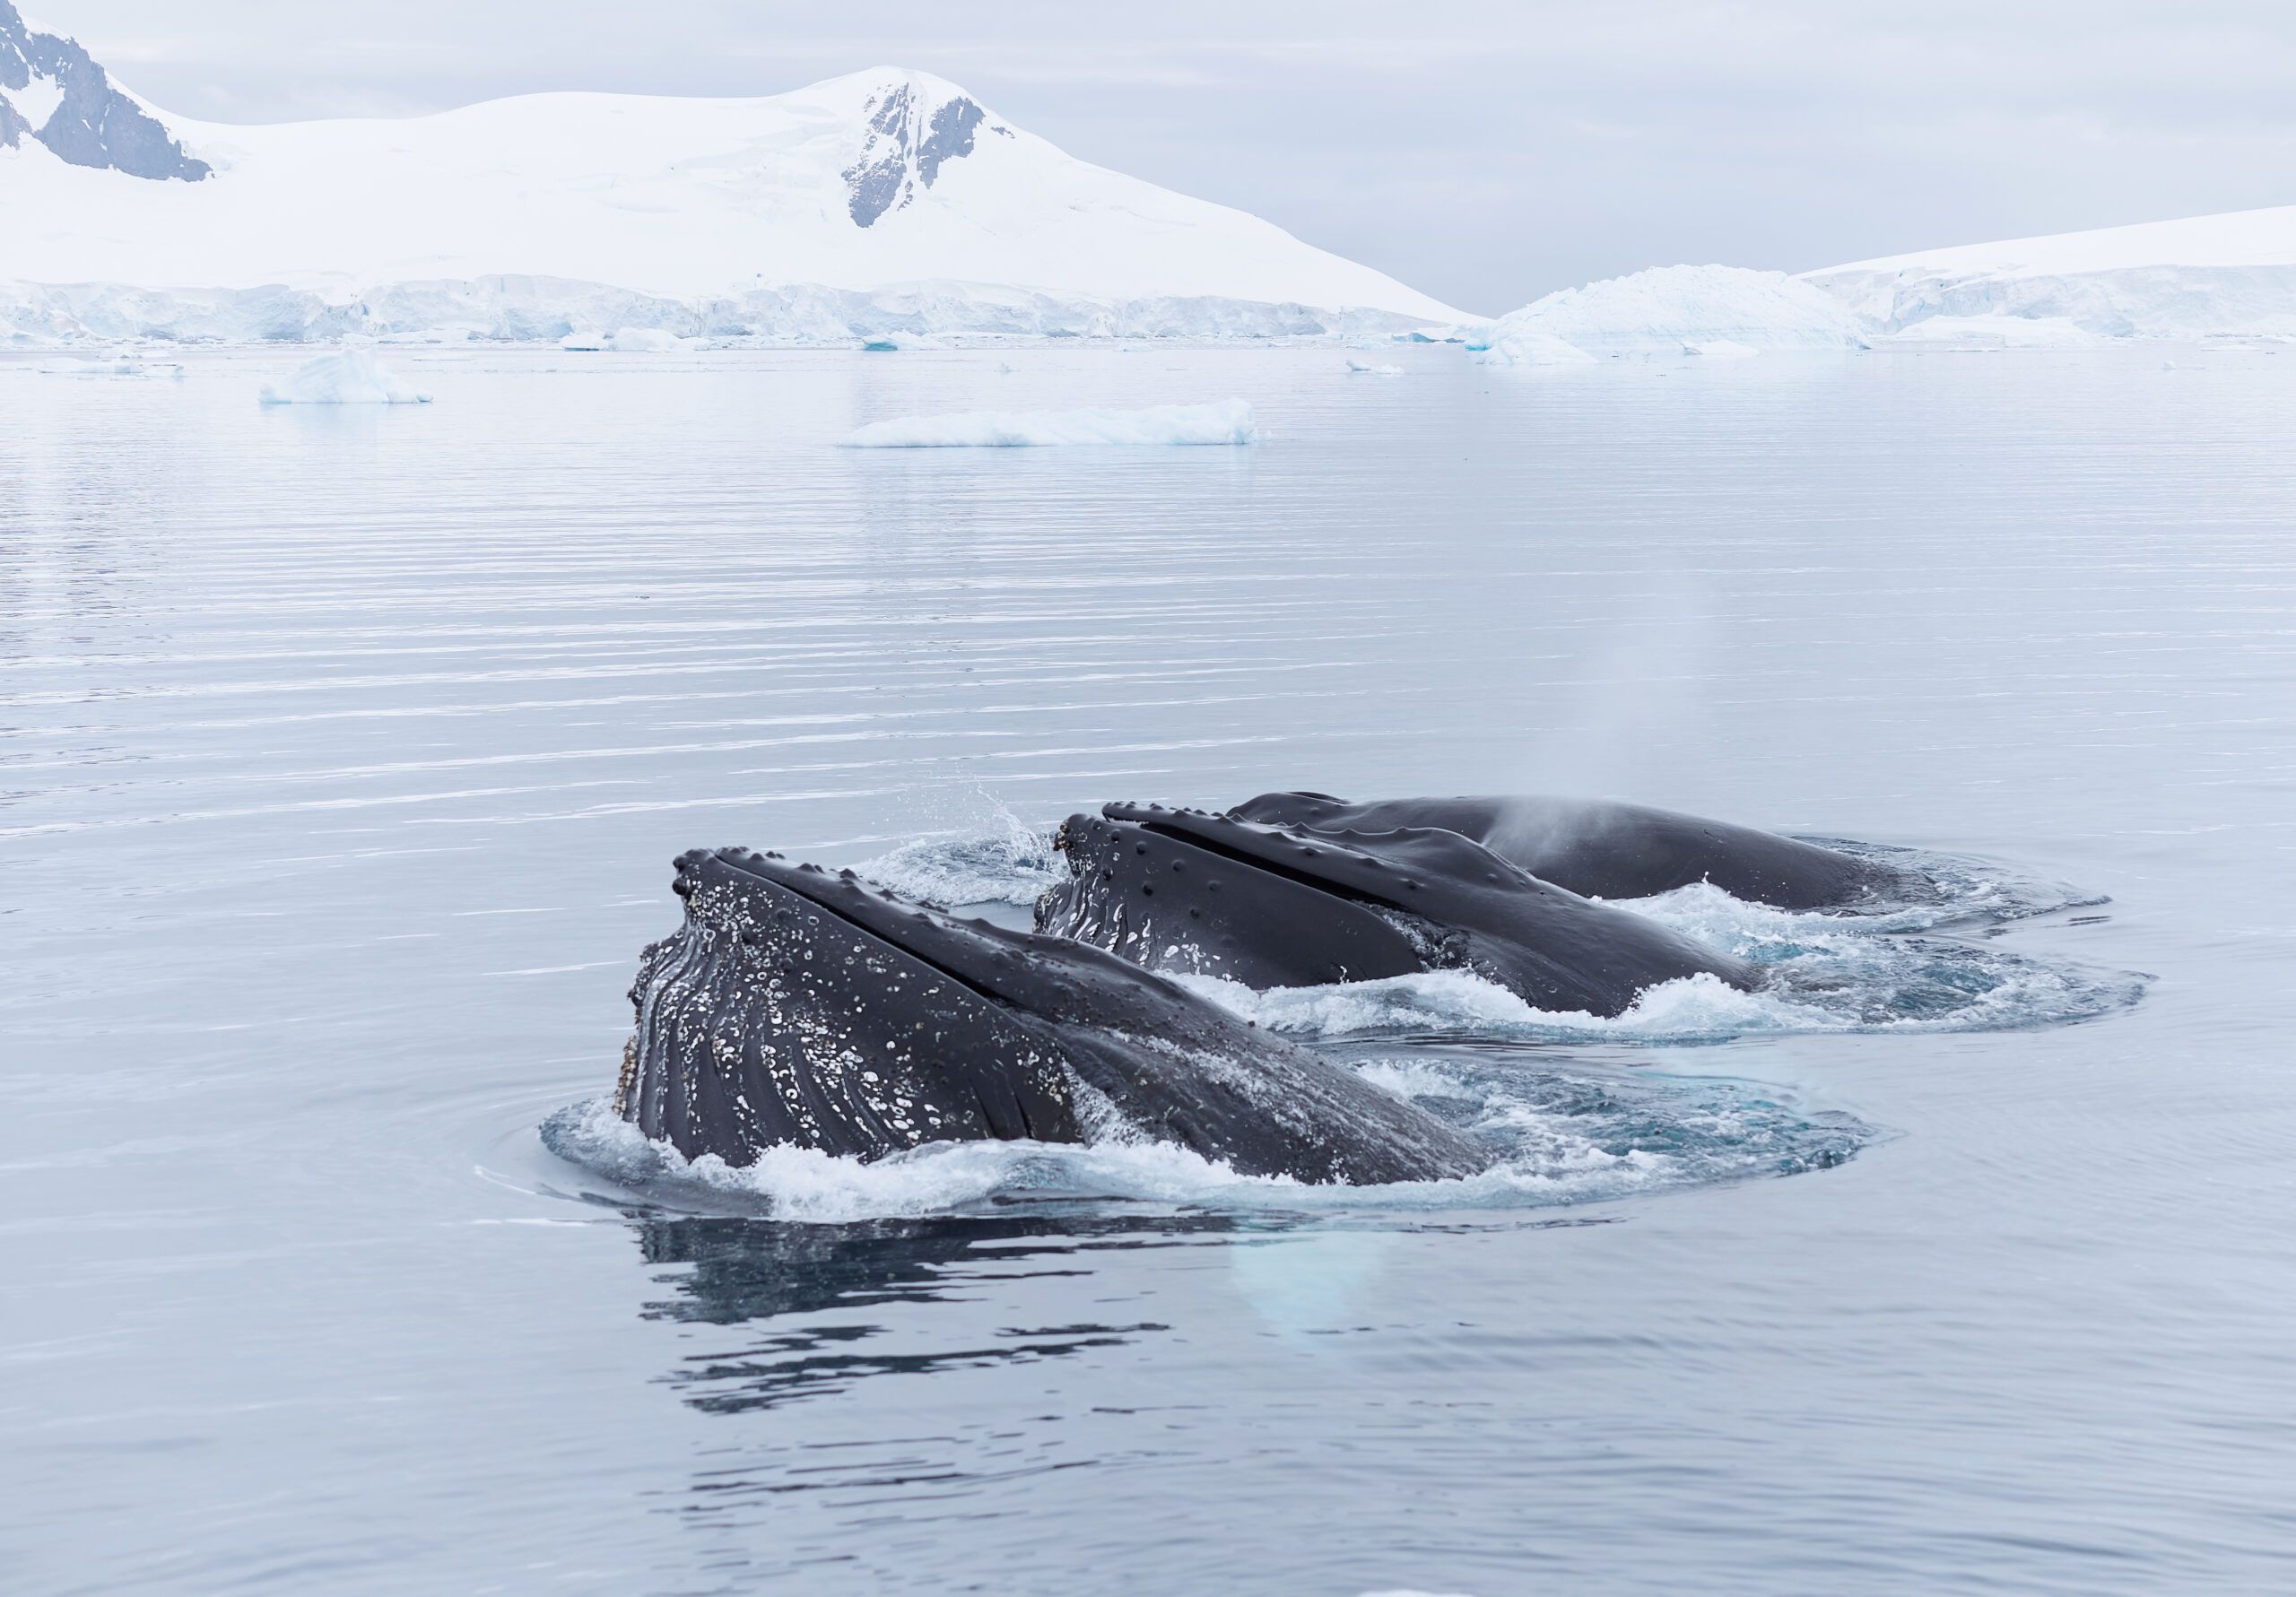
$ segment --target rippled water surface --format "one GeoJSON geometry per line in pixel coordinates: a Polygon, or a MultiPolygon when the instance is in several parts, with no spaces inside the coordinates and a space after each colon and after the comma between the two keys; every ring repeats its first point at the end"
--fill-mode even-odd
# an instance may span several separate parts
{"type": "Polygon", "coordinates": [[[1525,379],[1422,348],[1396,378],[1351,377],[1330,349],[399,358],[431,406],[258,409],[261,359],[195,355],[179,380],[54,378],[0,357],[0,1072],[5,1089],[0,1585],[11,1593],[2281,1593],[2296,1584],[2296,356],[2088,354],[1638,363],[1525,379]],[[604,1119],[638,949],[676,924],[668,859],[697,843],[774,847],[1011,918],[1061,864],[1042,838],[1065,813],[1116,797],[1221,806],[1288,785],[1353,796],[1525,790],[1622,797],[1901,852],[1946,884],[1939,900],[1856,918],[1785,915],[1696,887],[1634,907],[1761,965],[1760,992],[1675,983],[1615,1020],[1541,1013],[1459,973],[1270,994],[1194,977],[1198,989],[1508,1145],[1509,1162],[1475,1181],[1348,1192],[1243,1179],[1168,1148],[935,1148],[869,1167],[793,1151],[744,1172],[684,1166],[604,1119]],[[1195,403],[1247,397],[1267,435],[1252,449],[841,451],[857,424],[935,410],[1195,403]]]}

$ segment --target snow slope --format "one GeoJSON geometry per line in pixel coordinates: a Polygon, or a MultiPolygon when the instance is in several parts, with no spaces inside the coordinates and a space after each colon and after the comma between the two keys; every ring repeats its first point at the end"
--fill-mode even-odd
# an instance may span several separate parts
{"type": "Polygon", "coordinates": [[[1963,325],[2020,343],[2067,343],[2078,336],[2188,339],[2221,336],[2296,337],[2296,205],[1934,250],[1820,269],[1801,279],[1838,297],[1866,325],[1884,334],[1949,336],[1930,324],[1963,325]],[[2028,337],[2019,337],[2022,324],[2048,324],[2028,337]]]}
{"type": "MultiPolygon", "coordinates": [[[[1303,244],[1265,221],[1084,163],[1006,121],[946,80],[888,65],[770,98],[718,100],[561,92],[497,100],[426,117],[230,127],[155,113],[139,144],[138,176],[62,140],[0,132],[0,282],[89,286],[77,298],[94,301],[123,285],[196,290],[157,308],[109,293],[113,317],[179,317],[186,303],[247,319],[246,292],[261,289],[289,320],[326,321],[310,307],[345,308],[371,299],[501,299],[500,281],[557,284],[556,299],[606,294],[699,308],[767,290],[843,331],[838,297],[941,289],[944,306],[981,301],[1008,322],[1014,301],[1051,300],[1061,316],[1129,316],[1139,305],[1184,306],[1187,324],[1239,320],[1238,306],[1288,307],[1291,319],[1332,323],[1342,308],[1384,314],[1397,325],[1461,320],[1459,313],[1370,269],[1303,244]]],[[[0,0],[0,96],[18,34],[45,60],[74,45],[25,30],[7,0],[0,0]]],[[[0,294],[0,315],[22,326],[58,307],[23,286],[0,294]]],[[[140,116],[146,110],[90,63],[72,69],[140,116]]],[[[432,304],[427,310],[483,325],[500,308],[432,304]]],[[[23,71],[19,99],[53,96],[51,81],[23,71]]],[[[32,124],[13,108],[0,130],[32,124]]]]}

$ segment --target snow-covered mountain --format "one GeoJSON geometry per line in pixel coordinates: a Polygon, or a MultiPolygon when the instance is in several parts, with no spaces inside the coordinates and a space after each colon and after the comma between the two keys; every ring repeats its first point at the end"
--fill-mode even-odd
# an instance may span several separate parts
{"type": "MultiPolygon", "coordinates": [[[[254,289],[335,309],[416,283],[476,303],[508,291],[514,299],[619,290],[650,302],[721,307],[765,290],[808,300],[922,293],[946,309],[980,297],[1005,321],[1015,299],[1041,300],[1072,321],[1096,307],[1118,320],[1187,302],[1212,331],[1255,322],[1301,325],[1300,309],[1383,314],[1399,325],[1458,321],[1459,313],[1375,271],[1303,244],[1265,221],[1076,161],[932,74],[884,66],[770,98],[714,100],[564,92],[517,97],[420,118],[241,126],[200,123],[158,111],[117,87],[76,43],[31,30],[0,0],[0,277],[31,283],[188,287],[206,293],[172,305],[235,305],[254,289]]],[[[70,315],[71,296],[46,296],[39,316],[70,315]]]]}
{"type": "Polygon", "coordinates": [[[2296,336],[2296,205],[1933,250],[1824,268],[1803,278],[1845,300],[1866,325],[1884,334],[1944,334],[1942,324],[1982,324],[2012,339],[2045,323],[2060,334],[2091,338],[2126,337],[2296,336]]]}

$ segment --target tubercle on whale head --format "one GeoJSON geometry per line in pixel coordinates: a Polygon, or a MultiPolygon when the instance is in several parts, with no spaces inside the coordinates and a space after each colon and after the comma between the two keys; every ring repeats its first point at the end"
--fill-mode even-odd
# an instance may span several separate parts
{"type": "Polygon", "coordinates": [[[1300,873],[1325,884],[1328,890],[1364,895],[1403,909],[1408,895],[1425,890],[1419,875],[1403,875],[1404,865],[1387,854],[1401,847],[1405,864],[1416,859],[1456,890],[1475,880],[1501,888],[1545,892],[1556,890],[1470,840],[1447,831],[1422,829],[1383,833],[1311,830],[1298,825],[1252,821],[1227,812],[1205,812],[1113,802],[1101,809],[1105,821],[1143,828],[1150,835],[1182,839],[1267,870],[1300,873]]]}
{"type": "Polygon", "coordinates": [[[741,1165],[769,1146],[795,1145],[872,1159],[931,1140],[1085,1141],[1074,1084],[1092,1086],[1133,1128],[1254,1174],[1283,1174],[1308,1183],[1423,1180],[1473,1174],[1495,1156],[1474,1138],[1109,950],[1068,938],[1035,936],[892,898],[855,876],[724,849],[681,859],[681,874],[693,881],[684,929],[648,949],[631,994],[639,1027],[616,1094],[617,1107],[648,1136],[667,1139],[691,1159],[709,1152],[741,1165]]]}

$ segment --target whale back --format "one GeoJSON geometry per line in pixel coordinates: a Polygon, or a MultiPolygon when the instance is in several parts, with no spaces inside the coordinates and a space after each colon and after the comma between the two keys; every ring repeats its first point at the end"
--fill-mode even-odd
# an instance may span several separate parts
{"type": "Polygon", "coordinates": [[[1325,832],[1375,832],[1419,828],[1444,829],[1472,839],[1542,880],[1586,897],[1616,899],[1648,897],[1705,881],[1745,901],[1798,910],[1841,907],[1920,892],[1923,885],[1892,868],[1833,849],[1742,826],[1635,805],[1539,796],[1414,798],[1352,803],[1325,794],[1291,792],[1262,794],[1229,812],[1237,819],[1325,832]]]}

